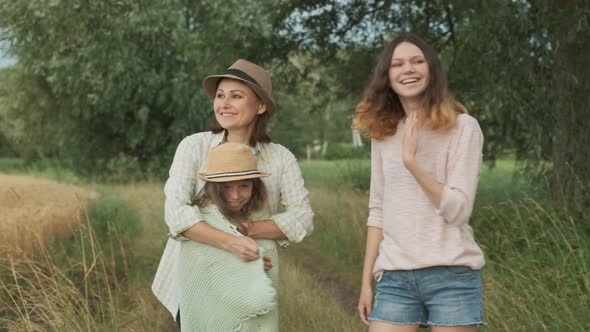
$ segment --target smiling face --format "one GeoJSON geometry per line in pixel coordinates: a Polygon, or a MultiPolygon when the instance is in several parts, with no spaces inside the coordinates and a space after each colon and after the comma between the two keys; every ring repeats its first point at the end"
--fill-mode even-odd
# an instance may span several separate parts
{"type": "Polygon", "coordinates": [[[223,198],[229,210],[233,212],[238,212],[248,203],[252,196],[253,192],[253,181],[249,180],[240,180],[236,181],[226,182],[222,184],[223,188],[223,198]]]}
{"type": "Polygon", "coordinates": [[[420,48],[413,44],[408,42],[401,42],[395,49],[392,55],[391,64],[389,71],[389,80],[392,88],[401,100],[405,100],[420,99],[423,95],[427,88],[430,80],[429,67],[428,63],[423,53],[420,48]]]}
{"type": "Polygon", "coordinates": [[[255,124],[257,115],[262,114],[265,110],[265,106],[255,93],[244,83],[238,80],[230,79],[223,79],[219,82],[214,101],[214,110],[216,119],[221,126],[230,132],[235,131],[245,131],[251,134],[255,124]]]}

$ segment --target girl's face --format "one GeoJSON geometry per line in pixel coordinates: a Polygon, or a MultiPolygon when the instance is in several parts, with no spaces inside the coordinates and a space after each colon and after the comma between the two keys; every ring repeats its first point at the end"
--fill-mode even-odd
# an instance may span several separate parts
{"type": "Polygon", "coordinates": [[[221,126],[229,131],[253,130],[255,124],[256,116],[265,111],[265,106],[255,93],[244,83],[238,80],[230,79],[222,79],[219,83],[214,102],[214,111],[216,119],[221,126]]]}
{"type": "Polygon", "coordinates": [[[430,80],[429,69],[428,63],[422,51],[414,44],[407,42],[401,42],[395,49],[392,55],[391,63],[389,71],[389,79],[392,88],[401,99],[414,99],[419,98],[423,95],[427,88],[430,80]]]}
{"type": "Polygon", "coordinates": [[[237,181],[234,181],[223,183],[223,198],[226,203],[228,208],[233,212],[237,212],[241,210],[249,201],[252,196],[253,190],[253,181],[247,180],[241,180],[237,181]]]}

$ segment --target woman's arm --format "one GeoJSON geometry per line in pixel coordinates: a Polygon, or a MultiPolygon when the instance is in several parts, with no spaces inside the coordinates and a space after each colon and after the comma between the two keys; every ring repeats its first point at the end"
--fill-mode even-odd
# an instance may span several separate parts
{"type": "Polygon", "coordinates": [[[447,163],[446,176],[446,182],[443,189],[440,206],[438,212],[448,223],[458,225],[468,223],[470,217],[473,209],[483,158],[482,152],[483,148],[483,134],[476,119],[467,115],[460,115],[457,119],[457,132],[452,142],[447,163]]]}
{"type": "Polygon", "coordinates": [[[245,261],[255,260],[259,258],[259,247],[251,238],[231,235],[215,228],[203,221],[203,217],[198,207],[192,205],[192,198],[197,182],[197,174],[201,160],[199,160],[199,151],[207,150],[209,144],[207,136],[203,134],[197,134],[184,138],[177,148],[165,187],[165,220],[169,228],[169,236],[174,239],[181,240],[192,240],[208,244],[226,250],[235,254],[245,261]]]}
{"type": "Polygon", "coordinates": [[[467,222],[472,212],[482,161],[483,136],[480,127],[475,119],[466,115],[457,118],[457,134],[452,138],[446,172],[446,183],[440,184],[436,179],[424,172],[422,168],[416,163],[417,128],[415,115],[411,114],[408,118],[404,131],[403,142],[403,161],[405,166],[413,175],[422,189],[439,213],[449,224],[462,224],[467,222]]]}
{"type": "Polygon", "coordinates": [[[443,189],[443,185],[436,181],[435,178],[429,175],[416,163],[415,158],[412,160],[404,160],[404,164],[417,181],[423,191],[429,199],[434,206],[438,209],[440,205],[443,189]]]}
{"type": "Polygon", "coordinates": [[[367,318],[370,314],[372,310],[373,290],[373,285],[372,285],[374,265],[379,253],[379,246],[383,238],[383,233],[381,228],[373,227],[369,226],[368,228],[366,248],[365,256],[362,275],[362,281],[359,299],[358,310],[360,318],[365,324],[369,325],[369,322],[367,318]]]}
{"type": "Polygon", "coordinates": [[[435,208],[439,208],[443,189],[443,185],[439,183],[436,179],[429,175],[417,164],[416,159],[418,123],[417,112],[411,112],[407,118],[404,128],[402,144],[403,144],[403,151],[402,158],[404,165],[414,177],[435,208]]]}
{"type": "MultiPolygon", "coordinates": [[[[313,231],[313,213],[308,198],[308,192],[304,186],[304,181],[297,161],[293,154],[284,147],[278,146],[281,150],[274,152],[278,155],[274,156],[282,165],[278,181],[279,186],[280,204],[285,208],[284,212],[272,216],[268,219],[262,221],[259,225],[256,220],[252,237],[282,240],[287,240],[293,242],[299,242],[313,231]]],[[[279,244],[284,246],[289,242],[280,240],[279,244]]]]}
{"type": "Polygon", "coordinates": [[[178,146],[169,172],[169,177],[164,187],[165,199],[165,220],[169,230],[169,236],[174,239],[183,240],[187,240],[186,238],[182,238],[181,233],[198,223],[203,219],[198,207],[192,205],[192,195],[195,190],[197,182],[197,174],[199,167],[199,151],[206,146],[206,140],[204,135],[196,134],[183,139],[178,146]]]}
{"type": "Polygon", "coordinates": [[[223,231],[211,226],[205,222],[198,222],[182,233],[183,236],[189,239],[210,245],[233,253],[239,257],[243,261],[250,261],[257,260],[260,256],[260,248],[252,238],[247,236],[236,236],[223,231]]]}
{"type": "Polygon", "coordinates": [[[260,220],[249,222],[242,222],[241,224],[244,226],[246,235],[254,239],[260,239],[283,240],[288,240],[287,237],[273,220],[268,219],[266,220],[260,220]]]}
{"type": "Polygon", "coordinates": [[[365,324],[369,324],[367,318],[372,309],[373,291],[372,282],[374,265],[379,253],[379,246],[383,239],[383,206],[385,179],[383,174],[383,170],[381,152],[381,145],[374,139],[371,143],[371,176],[369,205],[368,228],[366,248],[362,276],[358,308],[358,312],[361,319],[365,324]]]}

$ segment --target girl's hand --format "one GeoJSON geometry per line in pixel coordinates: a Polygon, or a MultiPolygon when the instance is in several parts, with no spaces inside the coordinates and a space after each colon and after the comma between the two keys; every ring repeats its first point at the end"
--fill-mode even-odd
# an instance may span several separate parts
{"type": "Polygon", "coordinates": [[[227,250],[233,253],[239,257],[243,262],[248,262],[256,260],[260,258],[260,249],[256,242],[252,238],[245,236],[234,236],[227,246],[227,250]]]}
{"type": "Polygon", "coordinates": [[[415,162],[415,158],[417,147],[417,137],[418,125],[417,112],[411,112],[407,117],[404,129],[402,141],[402,159],[405,167],[408,168],[415,162]]]}
{"type": "Polygon", "coordinates": [[[264,269],[266,273],[267,272],[273,267],[271,260],[269,256],[263,256],[264,269]]]}
{"type": "Polygon", "coordinates": [[[370,314],[372,310],[372,303],[373,293],[371,287],[361,287],[361,289],[358,306],[358,312],[361,319],[366,325],[369,325],[369,322],[367,318],[370,314]]]}

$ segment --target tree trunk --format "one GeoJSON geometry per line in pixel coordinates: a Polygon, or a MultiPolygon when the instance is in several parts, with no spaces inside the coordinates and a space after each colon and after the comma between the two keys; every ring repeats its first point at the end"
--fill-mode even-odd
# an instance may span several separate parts
{"type": "MultiPolygon", "coordinates": [[[[554,44],[557,48],[554,82],[555,95],[558,107],[553,111],[558,112],[555,139],[553,147],[553,166],[552,193],[557,200],[565,203],[569,206],[585,209],[590,208],[590,132],[588,128],[590,121],[590,32],[586,29],[582,29],[575,23],[583,18],[578,16],[572,23],[572,16],[562,15],[554,35],[554,44]]],[[[571,8],[560,7],[571,13],[571,8]]],[[[555,5],[560,6],[557,1],[555,5]]]]}

